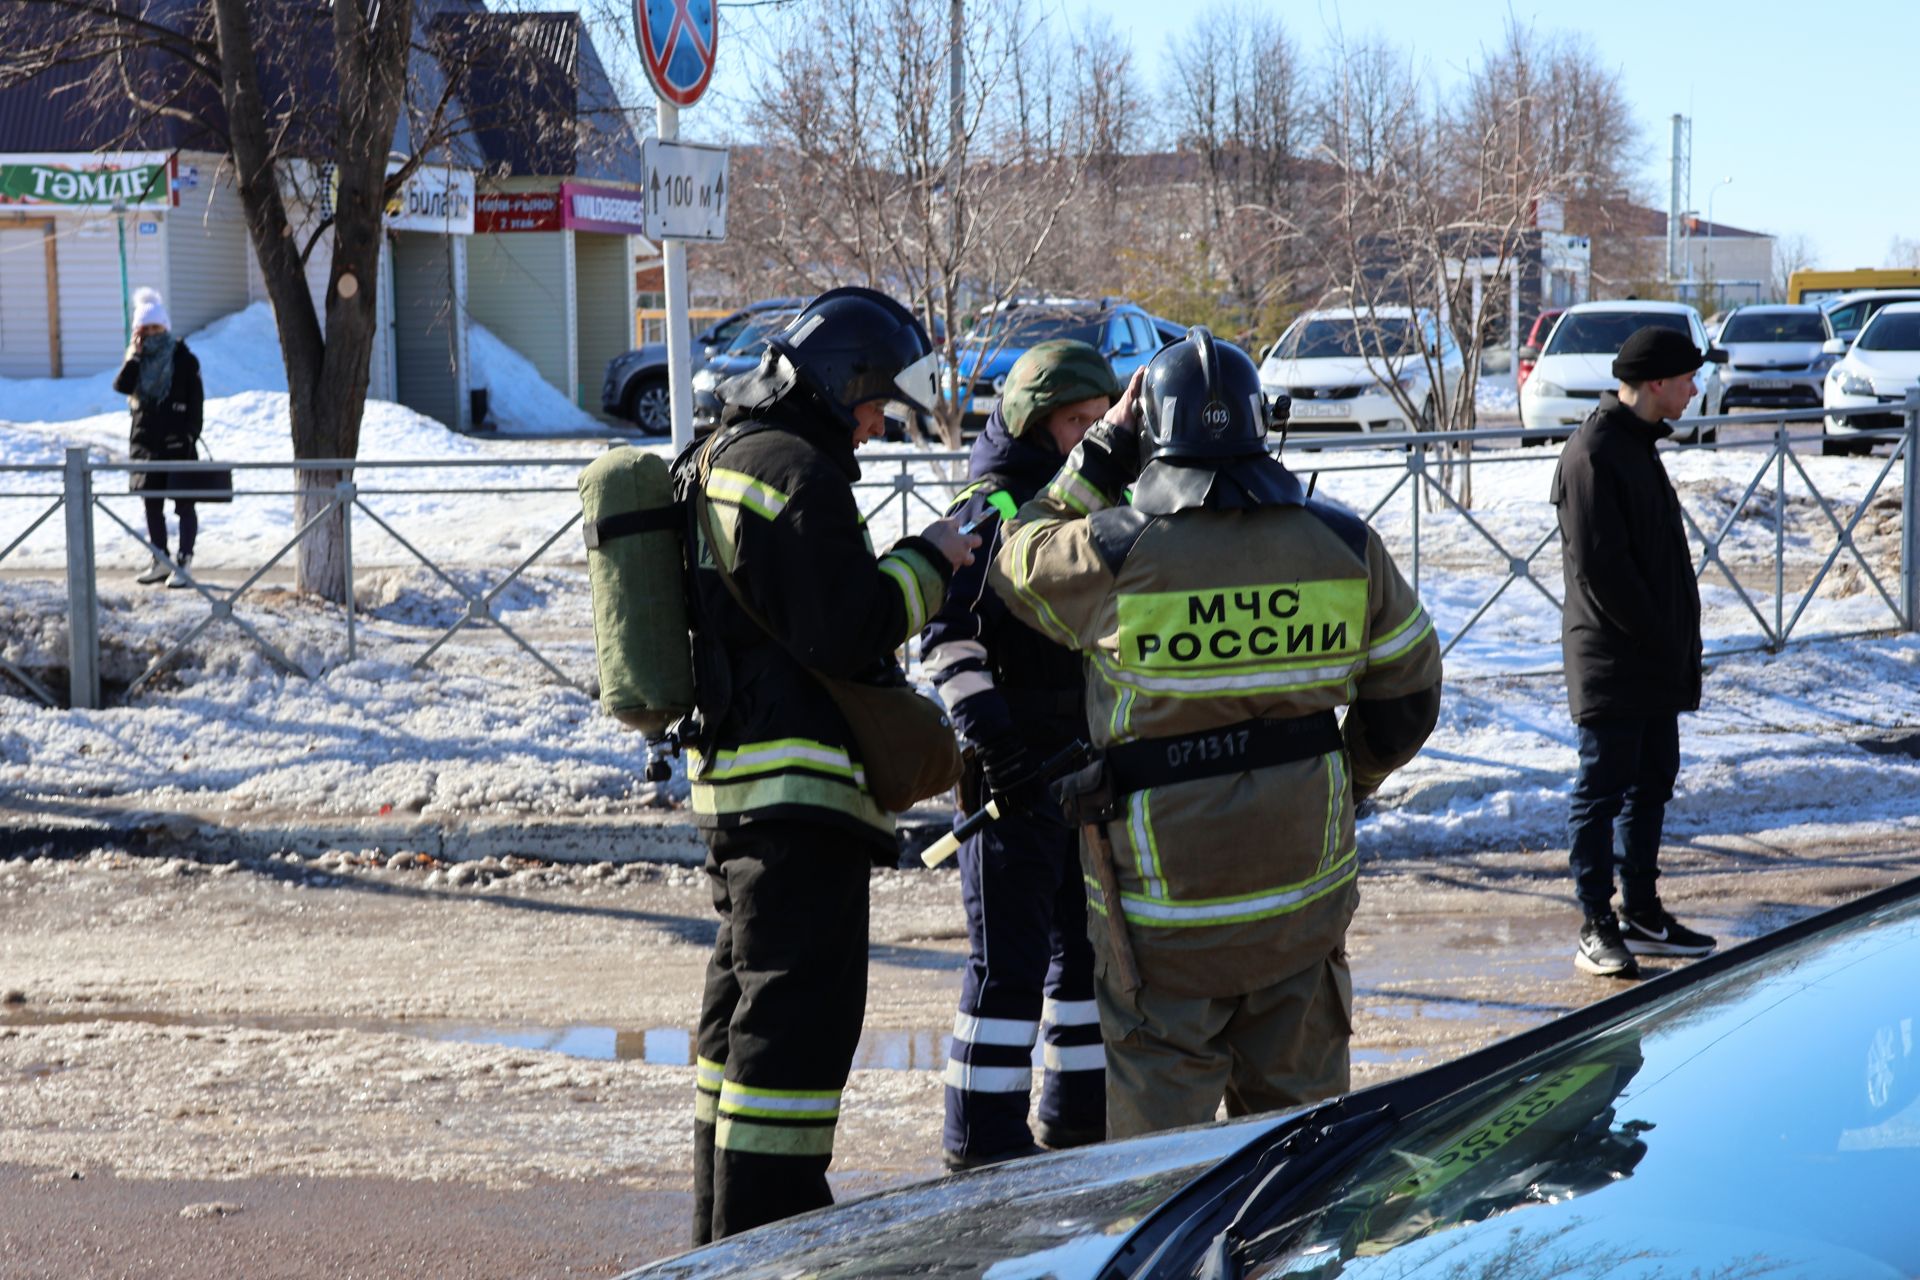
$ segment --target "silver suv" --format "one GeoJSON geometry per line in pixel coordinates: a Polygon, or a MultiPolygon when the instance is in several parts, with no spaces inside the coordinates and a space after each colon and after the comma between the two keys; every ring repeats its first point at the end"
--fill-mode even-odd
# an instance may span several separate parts
{"type": "Polygon", "coordinates": [[[1730,313],[1721,329],[1717,344],[1728,352],[1727,362],[1720,370],[1721,395],[1717,407],[1723,411],[1739,407],[1780,409],[1821,406],[1824,378],[1834,359],[1822,349],[1832,335],[1826,316],[1817,305],[1746,305],[1730,313]]]}

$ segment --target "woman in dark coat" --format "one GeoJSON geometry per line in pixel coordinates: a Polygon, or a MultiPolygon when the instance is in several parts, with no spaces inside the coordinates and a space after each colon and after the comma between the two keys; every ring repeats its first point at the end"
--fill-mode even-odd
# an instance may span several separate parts
{"type": "MultiPolygon", "coordinates": [[[[203,389],[198,360],[170,331],[169,318],[158,292],[143,287],[134,295],[133,334],[126,360],[112,387],[128,397],[131,414],[130,458],[135,461],[193,460],[203,426],[203,389]]],[[[198,523],[194,500],[174,499],[180,528],[178,548],[170,574],[166,559],[167,541],[164,496],[170,482],[188,479],[179,473],[137,472],[130,476],[130,489],[143,495],[150,541],[155,550],[153,562],[136,580],[149,585],[165,580],[169,587],[186,587],[198,523]]]]}

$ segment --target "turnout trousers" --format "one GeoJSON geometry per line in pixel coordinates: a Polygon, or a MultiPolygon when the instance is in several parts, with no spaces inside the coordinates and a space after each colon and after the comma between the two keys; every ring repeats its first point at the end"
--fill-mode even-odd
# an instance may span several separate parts
{"type": "Polygon", "coordinates": [[[1145,987],[1130,994],[1122,991],[1110,966],[1098,976],[1098,1002],[1108,1045],[1108,1137],[1118,1139],[1213,1121],[1224,1098],[1228,1118],[1300,1106],[1349,1090],[1352,980],[1344,953],[1336,951],[1308,970],[1247,994],[1221,997],[1186,996],[1145,987]]]}
{"type": "Polygon", "coordinates": [[[697,1245],[832,1203],[827,1177],[841,1098],[860,1036],[867,988],[869,848],[833,827],[804,821],[772,820],[706,833],[709,851],[705,866],[720,923],[707,973],[697,1040],[693,1241],[697,1245]]]}
{"type": "Polygon", "coordinates": [[[1043,1082],[1036,1112],[1042,1142],[1062,1146],[1100,1140],[1105,1130],[1105,1058],[1093,988],[1093,961],[1076,833],[1058,821],[1034,814],[991,823],[964,845],[958,854],[970,948],[945,1074],[944,1150],[967,1157],[991,1157],[1028,1148],[1035,1139],[1028,1126],[1034,1045],[1042,1039],[1043,1082]]]}

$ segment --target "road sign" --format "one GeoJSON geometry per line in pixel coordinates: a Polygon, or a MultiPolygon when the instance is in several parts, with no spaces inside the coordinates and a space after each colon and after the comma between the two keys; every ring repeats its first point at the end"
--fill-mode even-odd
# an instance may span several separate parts
{"type": "Polygon", "coordinates": [[[642,143],[645,170],[643,227],[646,237],[661,240],[725,240],[726,230],[728,152],[725,148],[669,142],[650,137],[642,143]]]}
{"type": "Polygon", "coordinates": [[[714,66],[718,32],[718,0],[633,0],[636,32],[643,65],[658,95],[676,107],[689,107],[699,100],[710,82],[714,66]]]}

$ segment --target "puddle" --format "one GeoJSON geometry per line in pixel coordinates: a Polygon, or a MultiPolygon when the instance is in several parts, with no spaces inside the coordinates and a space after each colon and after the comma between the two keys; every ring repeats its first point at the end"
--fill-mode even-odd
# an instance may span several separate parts
{"type": "Polygon", "coordinates": [[[1430,1019],[1466,1021],[1489,1021],[1497,1017],[1497,1011],[1478,1002],[1469,1000],[1410,1003],[1368,1000],[1363,997],[1356,1001],[1356,1011],[1395,1020],[1430,1019]]]}
{"type": "Polygon", "coordinates": [[[1385,1065],[1400,1064],[1416,1061],[1424,1057],[1428,1051],[1421,1047],[1388,1050],[1354,1047],[1350,1052],[1351,1060],[1358,1063],[1369,1063],[1385,1065]]]}
{"type": "MultiPolygon", "coordinates": [[[[52,1012],[23,1010],[0,1013],[0,1026],[57,1026],[103,1022],[175,1027],[224,1027],[281,1032],[348,1030],[392,1033],[433,1040],[525,1049],[587,1059],[643,1062],[654,1065],[689,1066],[694,1062],[693,1034],[686,1028],[623,1029],[610,1026],[515,1027],[455,1021],[385,1020],[344,1021],[311,1017],[252,1018],[182,1015],[140,1011],[52,1012]]],[[[853,1063],[855,1070],[943,1070],[947,1057],[947,1033],[870,1028],[863,1033],[853,1063]]]]}

